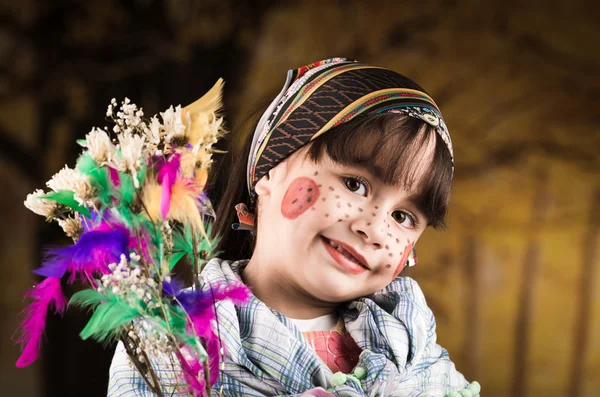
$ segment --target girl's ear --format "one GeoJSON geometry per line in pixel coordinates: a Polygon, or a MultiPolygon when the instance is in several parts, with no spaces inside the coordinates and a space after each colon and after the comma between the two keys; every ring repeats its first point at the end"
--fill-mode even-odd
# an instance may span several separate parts
{"type": "Polygon", "coordinates": [[[286,159],[273,168],[256,183],[255,188],[258,197],[262,197],[270,195],[275,187],[282,182],[287,172],[287,159],[286,159]]]}

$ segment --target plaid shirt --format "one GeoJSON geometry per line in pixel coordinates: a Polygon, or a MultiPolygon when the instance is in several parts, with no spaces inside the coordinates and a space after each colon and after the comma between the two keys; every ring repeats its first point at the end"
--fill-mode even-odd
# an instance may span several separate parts
{"type": "MultiPolygon", "coordinates": [[[[341,313],[346,329],[362,350],[358,365],[366,370],[367,378],[359,382],[350,378],[343,384],[332,389],[333,395],[353,397],[376,396],[443,396],[450,392],[464,389],[469,384],[450,361],[447,351],[436,343],[435,320],[418,285],[414,280],[405,277],[396,279],[384,289],[373,295],[350,302],[341,313]]],[[[226,351],[225,368],[212,390],[215,396],[222,385],[224,396],[315,395],[328,395],[320,388],[331,389],[333,372],[324,364],[291,321],[252,296],[249,302],[242,307],[237,307],[226,301],[216,304],[221,338],[226,351]]],[[[108,396],[141,397],[153,395],[127,357],[124,347],[120,343],[111,364],[108,396]]],[[[214,259],[208,263],[201,275],[209,284],[242,282],[237,274],[246,261],[231,262],[214,259]]],[[[166,369],[160,358],[154,358],[154,366],[166,386],[175,375],[166,369]]],[[[173,389],[165,386],[165,396],[173,393],[173,389]]]]}

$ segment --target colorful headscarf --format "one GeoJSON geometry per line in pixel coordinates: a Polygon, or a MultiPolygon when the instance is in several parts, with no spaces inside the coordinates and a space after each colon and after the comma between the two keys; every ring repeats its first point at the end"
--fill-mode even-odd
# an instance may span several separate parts
{"type": "Polygon", "coordinates": [[[453,151],[449,133],[440,111],[431,97],[421,88],[409,79],[391,70],[341,58],[332,58],[289,71],[283,88],[262,116],[255,130],[247,168],[247,186],[253,200],[255,198],[254,187],[257,181],[270,170],[294,152],[332,128],[349,121],[362,114],[394,112],[417,118],[434,127],[445,143],[454,162],[453,151]]]}

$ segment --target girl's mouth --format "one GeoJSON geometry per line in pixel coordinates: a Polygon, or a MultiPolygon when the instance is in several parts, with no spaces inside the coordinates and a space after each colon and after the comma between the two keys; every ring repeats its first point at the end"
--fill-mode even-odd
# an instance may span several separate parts
{"type": "Polygon", "coordinates": [[[371,270],[367,266],[347,250],[342,247],[341,245],[334,241],[328,239],[323,236],[321,236],[324,245],[326,249],[336,262],[342,267],[346,270],[354,274],[358,274],[362,273],[367,270],[371,270]]]}

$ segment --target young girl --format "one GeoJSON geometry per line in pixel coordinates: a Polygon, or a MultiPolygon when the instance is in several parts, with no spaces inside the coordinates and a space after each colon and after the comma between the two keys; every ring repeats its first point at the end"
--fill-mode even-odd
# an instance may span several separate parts
{"type": "MultiPolygon", "coordinates": [[[[335,57],[288,72],[284,88],[263,114],[252,135],[247,137],[242,154],[231,152],[232,164],[223,195],[219,198],[215,234],[220,236],[221,259],[212,259],[201,274],[207,284],[242,281],[254,291],[249,303],[237,308],[227,301],[217,305],[219,331],[225,354],[225,364],[213,389],[214,395],[237,396],[309,395],[362,396],[479,396],[479,384],[469,384],[455,368],[445,349],[436,344],[435,320],[417,283],[408,277],[398,277],[404,268],[416,264],[412,249],[427,226],[443,227],[453,175],[453,154],[450,138],[438,107],[422,88],[404,76],[386,69],[335,57]],[[239,218],[232,231],[236,208],[239,218]]],[[[109,396],[146,396],[152,394],[130,363],[122,345],[118,347],[110,370],[109,396]]]]}

